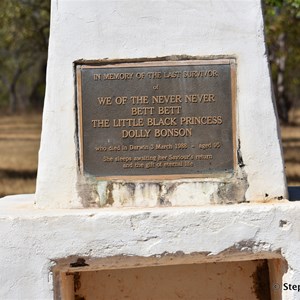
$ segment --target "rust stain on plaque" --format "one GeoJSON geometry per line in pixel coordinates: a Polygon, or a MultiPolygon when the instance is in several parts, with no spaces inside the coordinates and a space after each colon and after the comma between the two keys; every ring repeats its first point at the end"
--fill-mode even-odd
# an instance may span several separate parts
{"type": "Polygon", "coordinates": [[[105,65],[77,65],[77,92],[78,96],[81,166],[84,173],[100,178],[137,177],[157,178],[161,176],[168,177],[183,178],[222,174],[233,172],[235,165],[235,139],[234,100],[235,64],[233,59],[217,60],[172,61],[158,62],[128,63],[105,65]]]}

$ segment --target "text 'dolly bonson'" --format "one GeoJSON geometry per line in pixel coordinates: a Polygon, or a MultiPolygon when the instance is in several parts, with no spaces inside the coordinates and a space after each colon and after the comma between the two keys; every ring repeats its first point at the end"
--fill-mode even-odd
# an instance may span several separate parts
{"type": "Polygon", "coordinates": [[[234,168],[235,128],[234,112],[235,108],[234,73],[234,60],[221,60],[139,63],[107,65],[77,65],[77,87],[79,114],[79,133],[81,165],[84,173],[97,177],[140,176],[179,176],[191,177],[232,172],[234,168]]]}

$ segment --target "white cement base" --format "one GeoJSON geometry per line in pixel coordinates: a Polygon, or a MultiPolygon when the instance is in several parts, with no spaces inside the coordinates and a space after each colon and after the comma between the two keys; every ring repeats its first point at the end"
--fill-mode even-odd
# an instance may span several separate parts
{"type": "MultiPolygon", "coordinates": [[[[300,202],[282,202],[263,204],[247,204],[199,207],[142,209],[96,209],[40,210],[33,207],[34,195],[20,195],[1,198],[0,203],[0,237],[1,241],[0,256],[1,267],[0,278],[0,299],[53,299],[53,284],[52,267],[64,261],[76,261],[74,257],[84,257],[92,268],[94,259],[108,258],[105,269],[122,268],[132,265],[132,256],[137,256],[139,263],[147,265],[167,265],[173,264],[167,259],[168,255],[180,257],[177,263],[205,263],[219,261],[238,261],[256,259],[273,259],[284,258],[289,266],[282,278],[282,283],[300,285],[300,202]],[[123,256],[122,261],[116,256],[123,256]]],[[[300,292],[282,286],[282,300],[300,299],[300,292]]],[[[271,280],[270,286],[276,283],[271,280]]],[[[275,299],[281,299],[279,294],[275,299]]],[[[280,290],[273,293],[281,293],[280,290]]]]}

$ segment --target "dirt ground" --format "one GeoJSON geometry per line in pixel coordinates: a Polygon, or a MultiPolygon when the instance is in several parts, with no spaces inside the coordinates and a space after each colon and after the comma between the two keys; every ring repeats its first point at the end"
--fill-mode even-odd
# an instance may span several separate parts
{"type": "Polygon", "coordinates": [[[281,134],[283,149],[285,163],[285,167],[288,185],[293,186],[300,186],[300,108],[292,111],[290,117],[292,125],[288,126],[281,126],[281,134]]]}
{"type": "Polygon", "coordinates": [[[31,114],[18,116],[0,116],[0,197],[11,194],[30,193],[34,193],[37,169],[38,151],[40,142],[41,124],[42,119],[41,114],[31,114]]]}
{"type": "MultiPolygon", "coordinates": [[[[41,114],[33,113],[32,114],[15,116],[0,116],[0,197],[12,194],[35,193],[35,182],[37,169],[38,151],[40,142],[41,124],[42,117],[41,114]]],[[[293,126],[282,126],[282,141],[288,185],[300,185],[300,108],[292,113],[293,126]]]]}

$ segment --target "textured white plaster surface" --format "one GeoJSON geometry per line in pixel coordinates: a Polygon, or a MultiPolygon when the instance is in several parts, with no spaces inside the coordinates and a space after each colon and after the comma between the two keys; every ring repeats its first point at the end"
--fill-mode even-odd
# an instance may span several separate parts
{"type": "MultiPolygon", "coordinates": [[[[263,30],[263,23],[260,0],[189,1],[185,0],[169,1],[133,0],[113,1],[109,0],[91,1],[52,0],[51,32],[50,37],[46,92],[36,196],[38,206],[55,208],[82,207],[83,200],[78,193],[78,169],[76,148],[75,105],[75,91],[73,62],[79,59],[93,60],[104,59],[118,59],[180,55],[200,56],[227,55],[237,57],[237,98],[238,132],[243,160],[245,165],[244,169],[249,186],[245,193],[245,201],[257,201],[279,197],[286,197],[286,190],[284,172],[278,135],[278,126],[273,105],[263,30]]],[[[181,188],[174,198],[174,205],[208,204],[210,198],[194,185],[189,188],[181,188]],[[188,189],[192,200],[197,194],[199,203],[184,203],[184,192],[188,189]]],[[[153,198],[145,197],[141,191],[137,191],[138,203],[142,205],[149,200],[148,205],[152,205],[153,198]]]]}
{"type": "MultiPolygon", "coordinates": [[[[165,253],[173,254],[179,251],[184,254],[197,253],[205,253],[203,262],[239,260],[241,255],[249,259],[253,254],[260,258],[278,257],[279,252],[287,260],[288,268],[283,277],[283,283],[300,284],[300,259],[299,255],[300,243],[300,202],[281,202],[265,204],[244,204],[225,206],[224,205],[179,208],[117,209],[61,209],[41,210],[33,208],[33,195],[3,197],[0,201],[0,237],[1,241],[0,254],[1,269],[0,274],[0,299],[28,299],[32,300],[53,299],[53,288],[50,269],[54,265],[53,260],[67,257],[72,255],[96,258],[103,258],[118,255],[147,257],[163,255],[165,253]]],[[[283,300],[300,299],[300,293],[296,291],[282,291],[283,300]]]]}

